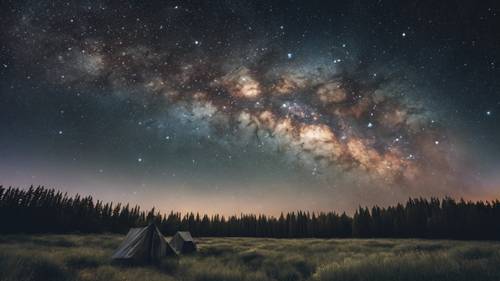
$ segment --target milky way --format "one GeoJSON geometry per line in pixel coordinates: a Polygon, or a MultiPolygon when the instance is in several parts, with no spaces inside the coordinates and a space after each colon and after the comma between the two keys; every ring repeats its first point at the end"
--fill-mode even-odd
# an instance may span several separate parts
{"type": "MultiPolygon", "coordinates": [[[[259,154],[283,160],[275,165],[290,165],[334,186],[336,181],[358,186],[363,179],[381,190],[395,190],[404,194],[462,194],[464,174],[471,172],[456,161],[463,153],[459,139],[443,118],[447,112],[438,110],[440,101],[432,99],[433,92],[411,64],[400,57],[381,56],[370,57],[352,36],[334,36],[320,28],[291,28],[270,3],[252,5],[218,2],[212,6],[177,3],[138,6],[133,4],[118,6],[97,2],[92,4],[66,3],[11,5],[12,15],[5,20],[4,38],[8,38],[10,54],[15,58],[12,65],[28,69],[26,79],[39,81],[40,87],[66,92],[66,99],[71,104],[85,95],[105,109],[111,101],[131,106],[127,120],[117,120],[116,124],[122,123],[143,125],[152,130],[159,142],[172,137],[167,131],[176,126],[176,134],[200,144],[207,142],[234,153],[254,146],[259,154]],[[268,15],[251,15],[264,9],[268,15]]],[[[98,123],[84,118],[71,128],[75,134],[89,134],[84,127],[99,127],[98,123]]],[[[411,29],[392,35],[397,40],[410,40],[411,29]]],[[[67,130],[54,128],[62,136],[67,130]]],[[[120,139],[120,132],[111,130],[116,137],[120,139]]]]}

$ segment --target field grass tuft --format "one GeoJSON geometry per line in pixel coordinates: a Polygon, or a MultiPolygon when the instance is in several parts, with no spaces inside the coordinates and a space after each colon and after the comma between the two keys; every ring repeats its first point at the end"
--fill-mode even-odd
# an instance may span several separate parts
{"type": "Polygon", "coordinates": [[[3,253],[0,256],[0,280],[9,281],[47,281],[45,280],[59,281],[70,280],[71,274],[60,264],[50,259],[43,256],[31,255],[10,255],[3,253]]]}
{"type": "Polygon", "coordinates": [[[65,259],[66,263],[67,266],[71,268],[77,269],[88,268],[93,268],[97,267],[102,264],[105,263],[102,258],[97,256],[91,255],[71,255],[65,259]]]}

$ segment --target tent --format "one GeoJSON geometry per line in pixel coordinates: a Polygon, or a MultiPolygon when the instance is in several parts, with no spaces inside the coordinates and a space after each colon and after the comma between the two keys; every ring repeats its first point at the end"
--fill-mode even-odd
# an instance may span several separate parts
{"type": "Polygon", "coordinates": [[[195,252],[196,250],[196,245],[190,233],[191,232],[183,231],[178,231],[172,238],[169,243],[173,250],[178,254],[195,252]]]}
{"type": "Polygon", "coordinates": [[[150,224],[146,227],[142,228],[134,228],[130,229],[126,237],[122,243],[112,256],[112,259],[139,262],[153,262],[159,260],[164,257],[170,255],[175,255],[175,253],[167,242],[166,242],[164,237],[154,224],[150,224]]]}

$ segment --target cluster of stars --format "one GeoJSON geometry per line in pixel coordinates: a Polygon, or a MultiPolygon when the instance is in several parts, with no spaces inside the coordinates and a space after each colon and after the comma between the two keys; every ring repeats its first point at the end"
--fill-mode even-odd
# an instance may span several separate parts
{"type": "MultiPolygon", "coordinates": [[[[168,151],[186,143],[198,147],[217,145],[231,152],[252,154],[251,144],[256,144],[259,152],[285,158],[314,176],[334,174],[339,171],[348,174],[367,174],[392,184],[406,183],[433,169],[445,175],[452,170],[448,161],[450,136],[428,105],[429,100],[420,101],[419,85],[406,75],[405,64],[389,57],[399,47],[419,37],[419,30],[411,26],[373,27],[372,34],[383,31],[393,42],[385,44],[375,40],[368,48],[374,53],[364,54],[362,46],[343,32],[335,35],[333,31],[315,32],[306,24],[295,25],[286,18],[275,17],[273,6],[266,10],[274,18],[265,24],[235,16],[235,10],[243,4],[226,9],[222,7],[206,18],[187,2],[181,6],[169,4],[160,18],[154,13],[101,4],[75,8],[82,16],[66,10],[49,17],[34,16],[26,9],[13,30],[11,44],[16,46],[17,57],[30,62],[29,70],[21,76],[29,80],[43,80],[48,86],[77,93],[77,98],[91,104],[89,96],[96,98],[99,109],[121,107],[130,112],[126,123],[131,125],[121,131],[108,124],[102,124],[89,113],[77,123],[96,122],[96,127],[109,128],[110,134],[119,134],[124,131],[145,133],[145,138],[157,138],[161,144],[146,141],[126,159],[135,165],[144,167],[154,162],[148,151],[157,146],[168,151]],[[207,33],[207,22],[217,32],[207,33]]],[[[54,123],[47,132],[52,135],[60,135],[61,142],[79,135],[78,128],[54,123]]],[[[488,105],[487,111],[483,106],[474,112],[475,116],[493,118],[496,107],[488,105]]],[[[187,166],[202,166],[204,157],[188,155],[187,166]]],[[[71,111],[60,110],[58,119],[71,124],[71,111]]],[[[477,48],[481,40],[463,40],[471,48],[477,48]]],[[[217,159],[234,159],[231,153],[219,153],[217,159]]],[[[10,61],[2,63],[4,71],[10,71],[10,61]]],[[[488,68],[493,67],[495,58],[488,58],[488,68]]],[[[49,5],[43,5],[48,14],[54,8],[49,5]]],[[[413,62],[416,58],[404,56],[405,61],[413,62]]],[[[445,51],[439,50],[431,55],[436,57],[445,51]]],[[[383,18],[372,21],[382,26],[383,18]]],[[[459,63],[470,67],[469,61],[459,63]]]]}

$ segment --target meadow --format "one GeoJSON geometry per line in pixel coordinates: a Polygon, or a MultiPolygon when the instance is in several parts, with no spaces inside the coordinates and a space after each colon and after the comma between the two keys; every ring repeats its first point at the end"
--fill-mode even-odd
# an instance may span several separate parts
{"type": "Polygon", "coordinates": [[[0,281],[54,281],[77,280],[89,281],[140,280],[230,281],[251,280],[337,280],[341,281],[374,280],[430,280],[500,280],[500,242],[485,242],[403,239],[276,239],[254,238],[197,238],[199,251],[192,255],[166,259],[156,265],[125,265],[112,262],[109,257],[125,236],[118,235],[0,235],[0,281]]]}

